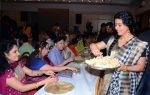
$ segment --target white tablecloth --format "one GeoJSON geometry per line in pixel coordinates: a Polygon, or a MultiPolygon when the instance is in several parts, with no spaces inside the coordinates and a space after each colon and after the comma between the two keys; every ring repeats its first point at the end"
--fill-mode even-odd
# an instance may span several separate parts
{"type": "MultiPolygon", "coordinates": [[[[93,75],[87,72],[86,68],[85,70],[86,64],[77,64],[73,63],[70,65],[80,68],[80,73],[78,73],[72,76],[74,77],[70,78],[64,77],[59,77],[59,81],[63,81],[68,82],[74,85],[74,89],[72,91],[68,92],[65,94],[62,95],[95,95],[96,80],[98,79],[98,76],[93,75]]],[[[44,87],[46,86],[44,86],[36,92],[35,95],[57,95],[55,94],[53,94],[45,92],[44,87]]],[[[57,94],[59,95],[60,95],[62,94],[57,94]]]]}

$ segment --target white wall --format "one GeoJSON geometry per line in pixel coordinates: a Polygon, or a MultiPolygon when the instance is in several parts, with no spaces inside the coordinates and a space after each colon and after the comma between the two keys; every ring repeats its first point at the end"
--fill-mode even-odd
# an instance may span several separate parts
{"type": "Polygon", "coordinates": [[[104,21],[111,21],[113,17],[113,15],[117,12],[121,10],[130,10],[130,7],[128,6],[120,6],[116,5],[112,6],[108,5],[88,4],[59,4],[53,3],[55,4],[49,3],[3,3],[2,5],[3,13],[7,15],[7,14],[13,18],[19,23],[20,23],[20,11],[29,11],[38,12],[38,9],[41,8],[47,8],[64,9],[69,9],[69,30],[73,30],[73,26],[75,26],[75,15],[77,14],[81,14],[82,16],[82,24],[76,26],[80,26],[80,31],[85,31],[85,25],[87,21],[87,20],[91,20],[93,24],[94,30],[94,31],[98,31],[100,27],[98,26],[104,21]]]}

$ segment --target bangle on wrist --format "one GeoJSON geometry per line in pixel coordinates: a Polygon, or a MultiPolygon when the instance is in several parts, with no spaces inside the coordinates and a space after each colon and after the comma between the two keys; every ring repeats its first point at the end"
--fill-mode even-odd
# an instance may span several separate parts
{"type": "Polygon", "coordinates": [[[127,72],[128,70],[127,71],[127,66],[125,64],[123,71],[127,72]]]}

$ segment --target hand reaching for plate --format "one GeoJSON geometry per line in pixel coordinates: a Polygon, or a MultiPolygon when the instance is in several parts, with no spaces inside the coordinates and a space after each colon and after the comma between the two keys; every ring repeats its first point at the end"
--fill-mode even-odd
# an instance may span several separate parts
{"type": "Polygon", "coordinates": [[[92,52],[94,56],[102,56],[102,52],[100,52],[100,51],[96,46],[95,44],[91,44],[90,46],[91,52],[92,52]]]}
{"type": "Polygon", "coordinates": [[[69,67],[69,66],[66,68],[74,72],[77,72],[79,69],[75,67],[69,67]]]}
{"type": "Polygon", "coordinates": [[[35,82],[35,86],[36,88],[42,85],[47,85],[45,84],[53,83],[58,81],[58,78],[56,77],[48,77],[43,80],[36,83],[35,82]]]}
{"type": "Polygon", "coordinates": [[[58,78],[56,77],[49,77],[43,80],[44,84],[47,84],[53,82],[57,82],[58,80],[58,78]]]}
{"type": "Polygon", "coordinates": [[[44,73],[46,75],[50,75],[52,77],[56,76],[55,75],[55,73],[51,70],[45,70],[44,73]]]}
{"type": "Polygon", "coordinates": [[[68,62],[72,62],[73,61],[75,57],[68,57],[70,58],[66,59],[67,64],[68,62]]]}

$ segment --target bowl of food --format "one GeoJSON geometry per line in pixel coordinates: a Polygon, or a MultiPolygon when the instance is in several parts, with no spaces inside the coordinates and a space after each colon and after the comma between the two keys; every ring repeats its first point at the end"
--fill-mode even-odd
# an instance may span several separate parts
{"type": "Polygon", "coordinates": [[[85,59],[85,63],[89,65],[91,68],[101,70],[114,69],[119,67],[120,65],[118,60],[117,59],[110,56],[103,57],[101,56],[102,57],[97,57],[92,59],[86,60],[85,59]]]}

